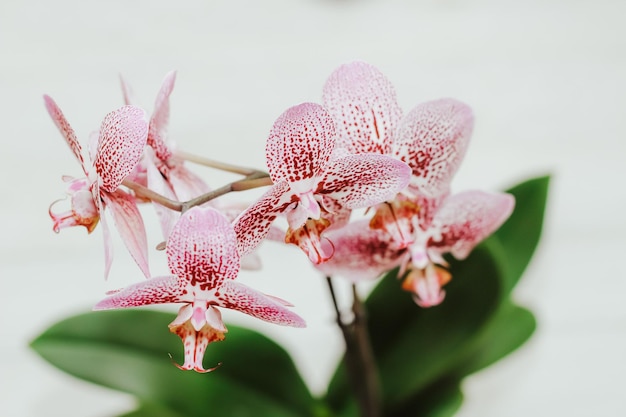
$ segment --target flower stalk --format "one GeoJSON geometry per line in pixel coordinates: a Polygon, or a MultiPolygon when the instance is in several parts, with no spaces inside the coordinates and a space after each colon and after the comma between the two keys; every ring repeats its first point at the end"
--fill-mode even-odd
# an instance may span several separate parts
{"type": "Polygon", "coordinates": [[[380,383],[367,327],[367,313],[365,307],[357,293],[355,284],[352,285],[353,304],[352,309],[353,316],[350,322],[344,321],[338,305],[331,277],[327,275],[326,279],[336,315],[336,319],[345,341],[346,349],[344,358],[347,369],[349,382],[356,399],[362,417],[378,417],[382,416],[380,393],[380,383]]]}
{"type": "Polygon", "coordinates": [[[180,150],[175,150],[175,157],[190,162],[212,168],[245,176],[249,176],[260,172],[260,171],[253,169],[223,162],[214,160],[197,155],[185,152],[180,150]]]}
{"type": "Polygon", "coordinates": [[[150,189],[127,178],[121,183],[141,196],[172,210],[178,211],[183,213],[193,207],[201,205],[223,195],[233,192],[248,190],[264,186],[272,185],[272,182],[268,174],[261,171],[252,170],[250,174],[243,179],[235,181],[185,202],[176,201],[168,198],[150,189]]]}

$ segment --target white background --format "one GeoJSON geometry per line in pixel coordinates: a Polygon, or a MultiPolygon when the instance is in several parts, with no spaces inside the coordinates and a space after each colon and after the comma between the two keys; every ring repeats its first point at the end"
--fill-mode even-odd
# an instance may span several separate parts
{"type": "MultiPolygon", "coordinates": [[[[105,417],[133,408],[133,398],[79,381],[52,368],[26,347],[30,340],[55,321],[89,308],[109,290],[143,279],[119,240],[109,282],[102,280],[103,255],[100,229],[87,237],[84,230],[70,229],[54,235],[46,210],[64,191],[61,174],[79,175],[81,170],[46,114],[41,97],[45,92],[56,99],[84,143],[108,111],[122,104],[117,73],[123,73],[133,85],[137,97],[149,111],[164,74],[177,68],[178,80],[172,98],[171,136],[181,149],[216,159],[264,168],[264,141],[275,118],[289,106],[305,101],[320,101],[322,84],[334,68],[355,58],[378,66],[394,84],[405,111],[421,101],[451,96],[471,104],[477,118],[471,147],[454,183],[455,188],[501,189],[533,175],[554,174],[546,228],[540,249],[515,296],[538,315],[539,327],[532,341],[505,361],[465,381],[466,400],[458,416],[626,416],[625,384],[626,364],[626,284],[622,260],[626,246],[624,167],[626,124],[626,3],[619,1],[513,0],[347,1],[261,0],[179,2],[116,0],[101,2],[69,0],[8,2],[0,2],[0,87],[2,226],[0,253],[2,343],[0,349],[0,416],[105,417]]],[[[227,320],[254,325],[287,346],[314,393],[320,393],[335,366],[342,344],[322,282],[297,249],[266,244],[261,251],[266,269],[260,273],[243,273],[241,279],[263,291],[292,301],[310,325],[306,330],[283,328],[242,318],[240,313],[225,314],[227,320]]],[[[232,178],[199,167],[210,184],[217,186],[232,178]]],[[[165,272],[162,253],[152,255],[154,274],[165,272]]],[[[150,221],[150,245],[158,243],[157,224],[150,221]]],[[[252,200],[258,193],[234,196],[239,201],[252,200]]]]}

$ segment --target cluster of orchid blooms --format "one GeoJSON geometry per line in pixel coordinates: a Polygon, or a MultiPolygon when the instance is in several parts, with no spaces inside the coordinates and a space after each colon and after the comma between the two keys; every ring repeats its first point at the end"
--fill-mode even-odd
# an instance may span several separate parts
{"type": "Polygon", "coordinates": [[[298,245],[321,272],[357,281],[376,278],[399,265],[402,288],[412,293],[416,303],[424,308],[440,304],[446,295],[442,287],[451,279],[443,255],[449,253],[459,259],[466,258],[475,245],[497,229],[511,214],[515,202],[510,194],[471,191],[450,195],[450,183],[464,155],[473,129],[473,115],[468,106],[450,98],[420,104],[403,116],[392,85],[379,70],[361,61],[341,66],[331,74],[323,89],[323,104],[305,103],[289,108],[275,121],[266,144],[266,158],[271,186],[262,197],[240,213],[203,198],[195,205],[169,206],[167,201],[188,202],[211,193],[207,183],[191,172],[167,140],[170,95],[175,81],[175,72],[166,75],[149,121],[145,111],[132,104],[130,87],[122,81],[125,105],[107,114],[99,130],[90,140],[89,157],[92,162],[88,165],[74,131],[55,102],[45,95],[45,107],[81,165],[86,177],[77,179],[66,177],[72,209],[59,215],[50,209],[55,231],[72,226],[84,226],[89,233],[101,222],[104,236],[106,277],[111,266],[111,241],[104,213],[108,209],[127,248],[148,279],[110,294],[93,308],[101,310],[168,303],[183,303],[176,318],[168,327],[183,340],[185,357],[182,369],[204,372],[203,355],[209,342],[222,340],[227,330],[218,307],[234,309],[269,322],[298,327],[306,326],[304,320],[290,310],[291,304],[279,298],[263,294],[235,281],[243,262],[268,235],[273,241],[284,234],[272,223],[279,216],[286,216],[288,227],[283,241],[298,245]],[[153,201],[166,243],[169,275],[152,277],[148,265],[148,247],[144,224],[137,205],[153,201]],[[354,209],[367,209],[360,220],[350,220],[354,209]]]}

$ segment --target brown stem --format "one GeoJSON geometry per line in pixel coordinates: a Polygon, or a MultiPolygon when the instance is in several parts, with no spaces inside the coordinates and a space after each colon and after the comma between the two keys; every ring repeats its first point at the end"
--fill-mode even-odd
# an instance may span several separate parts
{"type": "Polygon", "coordinates": [[[344,322],[337,301],[331,277],[326,277],[331,297],[337,318],[337,323],[342,332],[346,346],[346,352],[344,357],[352,390],[356,397],[361,417],[381,417],[380,387],[379,380],[368,332],[365,308],[358,296],[355,285],[353,285],[353,303],[352,310],[354,314],[353,320],[348,323],[344,322]]]}
{"type": "Polygon", "coordinates": [[[177,211],[182,211],[184,203],[177,201],[172,200],[154,191],[135,182],[125,178],[122,182],[123,185],[134,191],[139,195],[159,204],[167,208],[177,211]]]}
{"type": "Polygon", "coordinates": [[[177,150],[175,153],[175,157],[194,163],[228,172],[234,173],[246,176],[250,176],[260,171],[253,169],[236,165],[213,160],[196,155],[188,153],[183,151],[177,150]]]}
{"type": "Polygon", "coordinates": [[[170,209],[177,211],[184,212],[192,207],[203,204],[227,193],[247,190],[273,184],[268,174],[260,171],[255,171],[243,179],[232,182],[224,186],[185,202],[174,201],[129,179],[125,179],[122,184],[132,190],[139,195],[170,209]]]}
{"type": "Polygon", "coordinates": [[[183,202],[182,212],[184,212],[192,207],[203,204],[218,197],[226,194],[232,192],[242,191],[272,184],[272,182],[267,173],[256,171],[244,178],[244,179],[232,182],[210,192],[197,197],[184,203],[183,202]]]}

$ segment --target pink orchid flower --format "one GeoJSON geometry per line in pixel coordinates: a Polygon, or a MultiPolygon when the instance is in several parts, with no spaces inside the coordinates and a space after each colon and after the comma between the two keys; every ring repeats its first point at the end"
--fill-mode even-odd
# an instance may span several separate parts
{"type": "Polygon", "coordinates": [[[184,213],[174,227],[167,242],[166,251],[170,270],[173,275],[158,277],[131,286],[104,299],[95,306],[93,310],[102,310],[168,303],[183,303],[175,320],[169,325],[170,331],[178,335],[184,343],[185,360],[183,365],[177,365],[181,369],[208,373],[216,368],[204,369],[203,358],[207,344],[224,339],[227,330],[218,307],[233,309],[269,322],[296,327],[304,327],[305,323],[300,317],[286,308],[289,304],[275,297],[267,296],[235,281],[240,268],[240,257],[237,250],[237,239],[230,222],[218,211],[209,207],[194,207],[184,213]]]}
{"type": "Polygon", "coordinates": [[[83,157],[82,150],[75,133],[58,106],[49,96],[43,96],[47,111],[81,165],[85,178],[76,179],[63,177],[69,184],[67,191],[71,198],[71,210],[60,214],[55,214],[50,206],[49,214],[54,222],[53,231],[58,232],[63,228],[75,226],[84,226],[90,234],[99,221],[102,220],[105,251],[105,277],[108,276],[112,260],[112,248],[109,231],[103,214],[105,207],[109,208],[122,238],[132,256],[146,277],[150,275],[147,258],[147,241],[144,225],[133,196],[118,188],[138,162],[146,142],[148,127],[143,109],[133,106],[124,106],[106,115],[100,129],[92,164],[87,166],[83,157]]]}
{"type": "Polygon", "coordinates": [[[334,271],[345,275],[350,266],[345,261],[355,265],[354,270],[346,275],[361,274],[372,277],[401,263],[409,273],[402,287],[414,293],[416,302],[423,307],[440,304],[446,294],[440,288],[451,279],[449,273],[438,265],[445,265],[442,254],[450,252],[459,259],[465,258],[476,244],[497,229],[511,213],[514,203],[513,197],[505,194],[492,194],[473,191],[449,197],[451,181],[459,166],[466,151],[473,127],[473,117],[470,107],[454,99],[437,100],[418,105],[403,117],[392,85],[377,68],[362,62],[354,62],[340,67],[331,74],[324,87],[323,94],[324,103],[340,128],[340,145],[352,153],[376,152],[389,155],[407,163],[412,171],[410,186],[394,199],[379,205],[369,224],[370,228],[385,231],[387,236],[373,231],[366,231],[360,223],[332,234],[332,238],[345,244],[340,258],[321,268],[327,273],[334,271]],[[368,261],[355,254],[354,244],[370,248],[363,256],[373,256],[368,261]]]}
{"type": "MultiPolygon", "coordinates": [[[[188,169],[182,160],[177,159],[174,155],[173,146],[168,139],[167,133],[170,114],[170,104],[169,99],[174,87],[176,78],[176,72],[171,70],[165,77],[155,100],[154,109],[150,119],[147,142],[149,146],[134,173],[134,180],[171,199],[182,201],[187,201],[202,194],[209,192],[210,188],[203,180],[188,169]]],[[[174,212],[159,205],[155,204],[164,237],[167,238],[178,216],[174,212]]],[[[124,100],[127,105],[135,101],[129,84],[121,76],[121,81],[124,100]]]]}
{"type": "Polygon", "coordinates": [[[401,266],[399,276],[405,276],[402,287],[413,294],[415,302],[422,307],[429,307],[441,304],[446,294],[442,288],[452,277],[444,267],[448,266],[442,255],[449,253],[459,260],[465,259],[475,246],[499,228],[510,215],[514,207],[514,199],[512,195],[504,193],[489,193],[481,191],[467,191],[445,198],[436,212],[428,226],[423,228],[415,224],[414,240],[408,245],[401,248],[394,244],[393,237],[382,230],[370,228],[368,219],[349,224],[343,228],[328,233],[328,238],[335,242],[335,257],[325,264],[317,265],[318,269],[328,275],[340,275],[354,281],[375,279],[385,272],[397,266],[401,266]]]}
{"type": "MultiPolygon", "coordinates": [[[[157,192],[164,187],[168,187],[178,201],[186,201],[210,191],[208,185],[199,177],[186,168],[182,160],[176,158],[174,154],[173,145],[169,142],[167,133],[170,113],[170,107],[169,98],[174,88],[176,77],[176,71],[171,71],[165,77],[155,100],[154,110],[150,119],[147,143],[153,152],[148,154],[138,166],[136,174],[141,183],[141,176],[146,175],[146,164],[154,164],[161,176],[151,179],[165,181],[165,185],[150,183],[151,177],[148,174],[148,185],[157,192]]],[[[125,104],[129,105],[135,101],[130,87],[122,77],[121,80],[125,104]]]]}
{"type": "MultiPolygon", "coordinates": [[[[175,157],[174,152],[174,147],[168,139],[167,131],[169,122],[170,107],[169,98],[174,88],[176,77],[176,71],[170,71],[165,77],[156,98],[152,115],[150,120],[147,143],[151,149],[146,149],[142,158],[131,175],[133,180],[172,200],[187,201],[211,191],[210,187],[198,176],[188,169],[183,160],[175,157]]],[[[157,203],[153,203],[159,219],[163,235],[166,240],[179,216],[177,212],[164,207],[157,203]]],[[[220,206],[217,201],[213,200],[203,204],[219,209],[224,215],[232,221],[246,208],[236,205],[220,206]]],[[[261,269],[261,262],[256,253],[251,253],[241,259],[242,269],[252,270],[261,269]]],[[[135,102],[130,85],[121,76],[121,81],[124,100],[127,105],[135,102]]]]}
{"type": "Polygon", "coordinates": [[[275,121],[266,145],[266,155],[269,172],[274,185],[254,204],[235,220],[235,230],[238,236],[240,254],[246,254],[253,250],[267,234],[271,224],[280,213],[286,215],[289,227],[286,237],[287,243],[294,243],[301,247],[313,263],[322,263],[331,258],[334,249],[331,241],[322,237],[322,232],[332,226],[344,225],[349,215],[349,210],[371,206],[392,198],[409,183],[410,169],[405,163],[383,155],[346,155],[335,153],[335,123],[323,107],[313,103],[304,103],[288,109],[275,121]]]}

